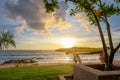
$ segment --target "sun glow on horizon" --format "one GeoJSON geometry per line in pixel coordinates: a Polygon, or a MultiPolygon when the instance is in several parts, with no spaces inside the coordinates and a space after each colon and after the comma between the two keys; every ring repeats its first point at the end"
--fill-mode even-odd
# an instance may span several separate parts
{"type": "Polygon", "coordinates": [[[64,38],[60,39],[60,42],[64,48],[69,48],[73,47],[73,46],[75,42],[76,41],[72,38],[64,38]]]}

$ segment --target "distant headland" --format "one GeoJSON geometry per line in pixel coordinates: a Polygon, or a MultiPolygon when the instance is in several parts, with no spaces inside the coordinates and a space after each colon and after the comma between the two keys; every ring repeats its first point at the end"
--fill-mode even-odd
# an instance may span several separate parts
{"type": "Polygon", "coordinates": [[[74,47],[70,48],[60,48],[55,51],[64,52],[67,54],[75,52],[79,52],[88,53],[97,53],[102,51],[102,48],[96,48],[84,47],[74,47]]]}

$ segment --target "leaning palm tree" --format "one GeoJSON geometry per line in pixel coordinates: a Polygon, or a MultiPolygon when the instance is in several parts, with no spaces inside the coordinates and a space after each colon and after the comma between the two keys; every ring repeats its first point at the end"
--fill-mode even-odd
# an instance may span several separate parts
{"type": "Polygon", "coordinates": [[[8,31],[6,32],[4,31],[0,33],[0,50],[4,49],[2,48],[7,48],[11,46],[16,47],[14,39],[14,35],[10,32],[8,31]]]}

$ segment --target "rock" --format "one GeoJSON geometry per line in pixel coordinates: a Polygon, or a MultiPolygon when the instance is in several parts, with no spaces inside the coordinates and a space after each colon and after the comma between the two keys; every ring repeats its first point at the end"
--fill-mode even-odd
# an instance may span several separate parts
{"type": "Polygon", "coordinates": [[[14,63],[33,63],[37,62],[31,59],[20,59],[18,60],[12,60],[6,61],[2,64],[14,63]]]}

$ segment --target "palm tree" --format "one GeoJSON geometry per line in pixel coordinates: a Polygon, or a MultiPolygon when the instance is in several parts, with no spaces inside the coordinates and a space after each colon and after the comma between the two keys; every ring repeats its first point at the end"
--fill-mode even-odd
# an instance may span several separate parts
{"type": "Polygon", "coordinates": [[[4,31],[0,33],[0,50],[4,49],[2,48],[7,48],[11,46],[16,47],[14,39],[14,35],[10,32],[8,31],[6,32],[4,31]]]}

